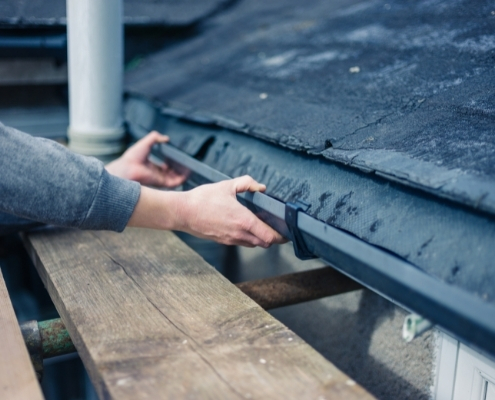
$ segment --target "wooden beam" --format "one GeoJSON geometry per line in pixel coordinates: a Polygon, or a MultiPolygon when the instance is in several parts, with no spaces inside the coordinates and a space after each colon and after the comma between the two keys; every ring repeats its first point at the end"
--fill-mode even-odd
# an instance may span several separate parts
{"type": "Polygon", "coordinates": [[[267,313],[216,271],[172,233],[128,228],[124,233],[71,231],[52,231],[32,233],[25,240],[37,268],[63,320],[101,398],[108,399],[179,399],[183,398],[228,399],[368,399],[372,397],[286,327],[267,313]]]}
{"type": "Polygon", "coordinates": [[[5,283],[1,271],[0,274],[0,399],[21,400],[29,399],[38,400],[44,399],[37,379],[15,315],[5,283]]]}

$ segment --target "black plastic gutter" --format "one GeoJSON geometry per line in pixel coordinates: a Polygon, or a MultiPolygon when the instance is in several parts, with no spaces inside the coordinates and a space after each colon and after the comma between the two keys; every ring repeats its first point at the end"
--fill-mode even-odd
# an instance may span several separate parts
{"type": "MultiPolygon", "coordinates": [[[[428,319],[453,336],[487,354],[495,355],[495,315],[493,307],[480,299],[454,286],[448,284],[427,274],[408,262],[347,233],[314,218],[304,212],[304,204],[285,203],[262,193],[244,193],[237,196],[238,200],[280,233],[295,243],[295,252],[305,258],[320,257],[341,272],[406,309],[413,311],[428,319]]],[[[230,179],[230,177],[191,157],[185,153],[169,145],[156,145],[150,157],[153,162],[160,163],[164,161],[189,174],[188,183],[195,185],[230,179]]]]}

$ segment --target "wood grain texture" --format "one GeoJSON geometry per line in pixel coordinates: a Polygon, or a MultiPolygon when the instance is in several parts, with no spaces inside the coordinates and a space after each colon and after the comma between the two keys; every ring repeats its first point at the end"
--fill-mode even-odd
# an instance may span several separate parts
{"type": "Polygon", "coordinates": [[[19,400],[24,400],[28,399],[39,400],[44,399],[37,379],[15,315],[3,277],[0,271],[0,399],[19,400]]]}
{"type": "Polygon", "coordinates": [[[373,398],[281,323],[268,314],[171,233],[128,228],[124,233],[69,231],[38,232],[26,237],[26,243],[38,270],[77,348],[101,399],[286,399],[366,399],[373,398]]]}

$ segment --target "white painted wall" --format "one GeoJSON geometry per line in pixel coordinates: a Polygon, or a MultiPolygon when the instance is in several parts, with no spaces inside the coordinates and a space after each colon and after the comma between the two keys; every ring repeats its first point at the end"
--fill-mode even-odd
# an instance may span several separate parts
{"type": "Polygon", "coordinates": [[[440,333],[439,340],[437,358],[436,382],[433,396],[435,400],[495,400],[495,362],[470,348],[444,333],[440,333]]]}

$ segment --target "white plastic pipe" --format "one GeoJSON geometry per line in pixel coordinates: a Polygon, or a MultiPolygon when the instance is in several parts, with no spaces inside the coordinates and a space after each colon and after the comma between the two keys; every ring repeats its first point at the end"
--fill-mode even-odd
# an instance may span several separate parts
{"type": "Polygon", "coordinates": [[[72,150],[83,154],[103,157],[118,153],[122,150],[124,133],[122,113],[123,77],[123,9],[122,0],[67,0],[68,59],[69,73],[69,105],[70,125],[68,130],[69,146],[72,150]]]}

